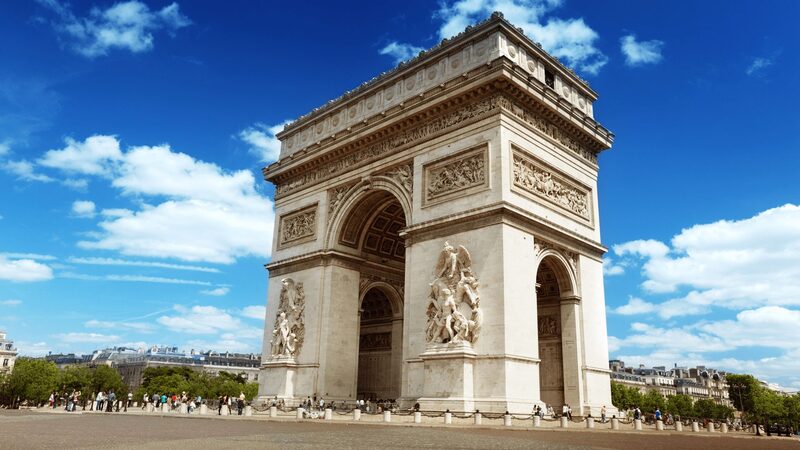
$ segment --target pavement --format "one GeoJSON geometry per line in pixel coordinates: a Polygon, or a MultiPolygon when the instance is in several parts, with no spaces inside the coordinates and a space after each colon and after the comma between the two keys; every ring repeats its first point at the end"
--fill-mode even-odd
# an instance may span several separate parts
{"type": "Polygon", "coordinates": [[[131,449],[211,448],[218,449],[280,448],[347,449],[354,448],[385,449],[436,448],[483,449],[626,449],[668,450],[717,449],[731,450],[746,449],[800,449],[800,439],[783,437],[760,438],[744,434],[613,431],[605,429],[504,427],[495,425],[480,426],[461,424],[448,425],[428,423],[418,424],[395,422],[388,424],[368,420],[364,422],[308,420],[298,421],[286,416],[276,420],[257,415],[252,417],[236,416],[197,415],[122,413],[66,413],[50,410],[0,410],[0,449],[98,448],[111,449],[131,449]]]}

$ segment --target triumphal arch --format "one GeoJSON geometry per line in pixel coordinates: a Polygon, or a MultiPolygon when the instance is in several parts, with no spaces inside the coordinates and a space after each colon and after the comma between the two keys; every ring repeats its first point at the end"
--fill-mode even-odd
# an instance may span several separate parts
{"type": "Polygon", "coordinates": [[[275,184],[276,224],[269,284],[260,395],[262,400],[278,397],[293,405],[312,395],[351,403],[360,398],[396,399],[405,407],[418,403],[427,410],[530,412],[534,405],[571,406],[575,415],[598,413],[603,404],[611,409],[604,293],[597,194],[598,154],[611,146],[614,136],[594,119],[593,104],[598,95],[584,81],[497,14],[296,120],[280,132],[281,159],[263,170],[265,179],[275,184]]]}

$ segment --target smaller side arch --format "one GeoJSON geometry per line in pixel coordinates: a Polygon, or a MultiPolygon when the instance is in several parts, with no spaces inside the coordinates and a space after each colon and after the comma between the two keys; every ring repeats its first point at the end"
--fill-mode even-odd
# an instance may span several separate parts
{"type": "Polygon", "coordinates": [[[534,273],[538,273],[542,263],[547,262],[549,266],[555,273],[559,288],[561,298],[565,298],[570,297],[574,298],[579,297],[577,277],[572,267],[562,253],[554,249],[545,249],[539,255],[537,259],[536,269],[534,273]]]}
{"type": "Polygon", "coordinates": [[[403,319],[403,306],[404,300],[395,287],[388,283],[381,281],[372,281],[363,288],[359,294],[359,309],[361,309],[366,294],[373,288],[378,289],[385,294],[390,303],[392,308],[392,319],[403,319]]]}

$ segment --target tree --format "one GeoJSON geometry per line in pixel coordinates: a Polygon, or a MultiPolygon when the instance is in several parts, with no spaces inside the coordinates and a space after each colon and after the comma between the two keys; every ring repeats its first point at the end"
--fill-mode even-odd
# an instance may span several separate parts
{"type": "Polygon", "coordinates": [[[744,375],[730,374],[725,377],[728,384],[729,397],[736,408],[744,414],[753,412],[754,408],[754,397],[758,391],[762,388],[758,380],[751,375],[744,375]]]}
{"type": "Polygon", "coordinates": [[[92,373],[89,368],[82,366],[68,366],[61,370],[59,375],[58,386],[60,390],[64,392],[81,391],[84,396],[89,395],[92,384],[92,373]]]}
{"type": "Polygon", "coordinates": [[[675,395],[671,395],[667,397],[666,412],[673,414],[675,416],[685,417],[686,418],[694,416],[693,400],[690,396],[683,394],[679,394],[675,395]]]}
{"type": "Polygon", "coordinates": [[[118,371],[106,365],[99,365],[92,370],[90,382],[91,390],[95,393],[101,391],[107,392],[114,391],[118,399],[121,399],[123,395],[127,395],[127,387],[124,383],[118,371]]]}
{"type": "Polygon", "coordinates": [[[659,391],[655,389],[649,389],[647,393],[642,396],[641,403],[641,408],[643,412],[650,413],[654,413],[656,409],[660,409],[662,412],[665,410],[666,404],[665,399],[659,391]]]}
{"type": "Polygon", "coordinates": [[[28,358],[23,357],[17,360],[13,370],[6,383],[6,393],[10,400],[14,403],[18,398],[22,401],[26,400],[36,405],[46,402],[53,391],[57,389],[59,378],[59,370],[54,363],[45,360],[28,358]]]}
{"type": "Polygon", "coordinates": [[[619,383],[612,381],[611,384],[612,404],[620,410],[627,410],[642,404],[642,394],[636,387],[629,387],[619,383]]]}

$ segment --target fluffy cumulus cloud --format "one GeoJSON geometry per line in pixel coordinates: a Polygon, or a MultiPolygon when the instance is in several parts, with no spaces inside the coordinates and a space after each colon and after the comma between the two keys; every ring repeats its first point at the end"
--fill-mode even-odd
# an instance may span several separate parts
{"type": "Polygon", "coordinates": [[[52,24],[57,31],[76,52],[90,58],[108,54],[113,49],[122,49],[137,53],[149,51],[154,47],[154,33],[161,31],[172,32],[191,24],[190,20],[181,13],[177,3],[172,3],[159,10],[151,10],[147,4],[136,0],[116,3],[105,9],[98,7],[92,8],[86,16],[80,16],[74,13],[68,3],[57,0],[39,0],[40,3],[56,16],[52,24]]]}
{"type": "Polygon", "coordinates": [[[228,294],[230,290],[230,288],[226,287],[220,287],[212,289],[206,290],[201,291],[202,294],[210,296],[224,296],[228,294]]]}
{"type": "MultiPolygon", "coordinates": [[[[161,316],[157,319],[158,323],[176,332],[192,334],[236,333],[240,336],[252,337],[254,333],[254,328],[246,325],[227,311],[213,306],[203,306],[199,305],[188,307],[177,304],[174,308],[174,314],[161,316]]],[[[256,335],[260,336],[261,332],[256,329],[256,335]]]]}
{"type": "Polygon", "coordinates": [[[628,303],[614,309],[613,312],[623,315],[633,315],[650,313],[656,310],[655,305],[636,297],[630,297],[628,303]]]}
{"type": "Polygon", "coordinates": [[[494,11],[499,11],[514,25],[521,28],[530,37],[541,44],[545,50],[574,68],[585,73],[597,74],[609,59],[595,46],[599,36],[582,18],[572,18],[564,19],[551,16],[561,4],[561,0],[458,0],[443,2],[436,15],[442,22],[439,32],[440,38],[447,38],[462,32],[467,26],[487,17],[494,11]]]}
{"type": "Polygon", "coordinates": [[[95,215],[95,203],[91,201],[81,200],[73,202],[72,207],[72,212],[76,217],[85,218],[93,218],[95,215]]]}
{"type": "Polygon", "coordinates": [[[10,258],[0,254],[0,280],[16,282],[26,282],[45,281],[53,278],[53,273],[51,268],[44,264],[28,258],[18,259],[10,258]]]}
{"type": "Polygon", "coordinates": [[[243,130],[239,133],[238,137],[249,145],[250,152],[256,156],[264,163],[270,163],[278,160],[280,155],[281,146],[280,142],[275,135],[280,132],[289,121],[285,121],[276,125],[266,125],[261,123],[257,123],[243,130]]]}
{"type": "Polygon", "coordinates": [[[423,48],[404,43],[398,43],[397,40],[389,43],[378,51],[382,55],[387,55],[392,57],[397,64],[412,58],[424,49],[423,48]]]}
{"type": "Polygon", "coordinates": [[[625,63],[630,66],[639,66],[647,64],[658,64],[663,58],[662,53],[664,42],[659,40],[637,41],[636,36],[630,33],[629,35],[623,36],[620,40],[621,51],[625,58],[625,63]]]}
{"type": "Polygon", "coordinates": [[[603,257],[603,274],[606,276],[610,276],[621,275],[625,273],[625,268],[621,265],[616,263],[612,258],[608,257],[603,257]]]}
{"type": "Polygon", "coordinates": [[[230,171],[173,150],[167,145],[153,146],[137,146],[124,150],[115,136],[92,136],[82,141],[67,138],[65,147],[48,151],[37,161],[40,166],[72,174],[109,180],[112,186],[139,205],[138,209],[112,208],[101,210],[100,230],[79,244],[82,248],[118,251],[125,255],[180,259],[193,262],[231,263],[241,256],[269,257],[274,213],[271,200],[258,192],[256,180],[250,171],[230,171]]]}
{"type": "Polygon", "coordinates": [[[261,306],[254,305],[252,306],[248,306],[243,309],[241,314],[245,317],[260,320],[264,320],[266,313],[266,306],[261,306]]]}
{"type": "Polygon", "coordinates": [[[25,160],[16,160],[14,161],[10,161],[2,162],[1,166],[5,171],[14,175],[20,180],[27,181],[32,181],[49,183],[55,181],[52,177],[38,172],[35,169],[35,165],[29,161],[25,160]]]}

